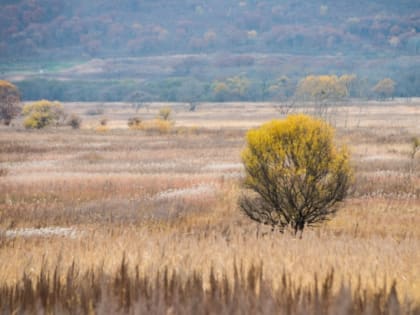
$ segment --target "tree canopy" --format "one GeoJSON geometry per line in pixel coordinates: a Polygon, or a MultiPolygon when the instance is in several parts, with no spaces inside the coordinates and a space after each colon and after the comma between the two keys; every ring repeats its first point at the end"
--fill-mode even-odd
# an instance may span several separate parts
{"type": "Polygon", "coordinates": [[[3,121],[5,125],[9,125],[12,120],[19,114],[21,110],[20,103],[20,95],[17,87],[8,81],[0,80],[0,121],[3,121]]]}

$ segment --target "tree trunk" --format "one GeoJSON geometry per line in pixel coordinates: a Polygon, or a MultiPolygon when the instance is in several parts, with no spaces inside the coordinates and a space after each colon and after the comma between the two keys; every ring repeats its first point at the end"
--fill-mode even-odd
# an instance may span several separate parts
{"type": "Polygon", "coordinates": [[[305,223],[303,219],[300,219],[296,221],[294,227],[295,237],[299,231],[300,233],[300,238],[302,238],[302,236],[304,228],[305,223]]]}

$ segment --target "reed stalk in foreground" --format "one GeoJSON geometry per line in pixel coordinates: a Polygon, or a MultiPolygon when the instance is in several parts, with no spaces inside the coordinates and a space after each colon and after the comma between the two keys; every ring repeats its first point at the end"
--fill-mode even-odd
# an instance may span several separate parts
{"type": "Polygon", "coordinates": [[[231,280],[225,275],[218,277],[213,271],[207,280],[198,272],[185,276],[167,268],[153,275],[141,275],[138,266],[130,268],[124,257],[116,274],[107,274],[101,269],[92,269],[84,273],[80,272],[74,263],[62,274],[58,265],[53,272],[43,268],[34,280],[25,275],[16,286],[0,286],[0,313],[6,314],[171,314],[353,314],[420,314],[420,307],[398,298],[395,282],[389,290],[383,288],[370,292],[358,286],[353,288],[343,283],[339,290],[333,290],[334,270],[323,279],[318,279],[315,274],[312,286],[305,287],[291,280],[290,275],[283,273],[280,283],[273,285],[263,272],[262,264],[251,266],[247,271],[241,266],[234,265],[234,276],[231,280]]]}

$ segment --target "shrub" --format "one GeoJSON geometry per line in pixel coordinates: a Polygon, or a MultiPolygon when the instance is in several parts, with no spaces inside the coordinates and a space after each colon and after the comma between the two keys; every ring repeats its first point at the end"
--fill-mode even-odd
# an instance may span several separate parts
{"type": "Polygon", "coordinates": [[[131,129],[141,129],[141,125],[142,121],[139,117],[131,117],[133,118],[129,118],[127,124],[130,130],[131,129]]]}
{"type": "Polygon", "coordinates": [[[4,168],[0,168],[0,177],[5,176],[8,174],[8,170],[4,168]]]}
{"type": "Polygon", "coordinates": [[[20,101],[20,96],[17,87],[11,83],[7,81],[0,80],[0,119],[5,125],[9,125],[12,119],[13,119],[19,114],[21,110],[20,101]]]}
{"type": "Polygon", "coordinates": [[[195,112],[197,108],[198,104],[197,102],[189,102],[188,105],[188,110],[191,112],[195,112]]]}
{"type": "Polygon", "coordinates": [[[171,130],[173,126],[172,122],[165,120],[163,120],[159,119],[155,121],[155,126],[157,131],[162,134],[169,133],[171,130]]]}
{"type": "Polygon", "coordinates": [[[96,127],[95,130],[95,131],[100,132],[105,132],[109,131],[109,130],[108,126],[104,125],[100,125],[96,127]]]}
{"type": "Polygon", "coordinates": [[[81,125],[82,121],[82,120],[79,115],[73,114],[69,117],[67,124],[73,128],[74,129],[79,129],[81,125]]]}
{"type": "Polygon", "coordinates": [[[303,115],[293,115],[283,120],[275,120],[247,133],[247,146],[242,154],[242,158],[246,173],[244,185],[249,194],[243,194],[239,201],[242,210],[252,219],[262,223],[277,227],[282,231],[285,227],[291,225],[295,233],[303,231],[304,227],[324,221],[337,210],[337,202],[341,201],[346,195],[351,177],[348,154],[345,148],[337,148],[333,142],[333,129],[326,122],[303,115]]]}
{"type": "Polygon", "coordinates": [[[160,109],[158,115],[158,119],[160,119],[166,121],[170,120],[171,118],[172,113],[172,109],[169,107],[165,107],[160,109]]]}
{"type": "Polygon", "coordinates": [[[46,100],[42,100],[26,105],[23,109],[23,113],[26,117],[23,125],[27,128],[40,129],[46,127],[50,125],[57,125],[64,119],[65,115],[62,105],[58,102],[51,102],[46,100]]]}
{"type": "Polygon", "coordinates": [[[139,123],[137,127],[133,127],[131,128],[144,131],[147,133],[152,133],[165,134],[170,133],[173,129],[173,122],[171,121],[159,119],[155,119],[153,120],[146,121],[139,123]]]}
{"type": "Polygon", "coordinates": [[[101,126],[106,126],[108,122],[108,119],[106,118],[101,118],[99,122],[101,126]]]}
{"type": "Polygon", "coordinates": [[[419,152],[420,148],[420,138],[416,137],[413,137],[411,140],[411,151],[410,155],[413,160],[415,156],[418,150],[419,152]]]}
{"type": "Polygon", "coordinates": [[[94,129],[99,132],[105,132],[109,131],[109,129],[107,125],[108,123],[108,119],[104,117],[99,120],[99,126],[98,126],[94,129]]]}

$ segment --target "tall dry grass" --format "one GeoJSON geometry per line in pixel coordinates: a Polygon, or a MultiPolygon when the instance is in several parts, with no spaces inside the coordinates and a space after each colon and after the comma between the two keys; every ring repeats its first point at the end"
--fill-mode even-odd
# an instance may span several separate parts
{"type": "Polygon", "coordinates": [[[315,273],[312,286],[305,286],[292,280],[289,274],[283,273],[280,281],[275,288],[264,276],[265,270],[261,264],[244,269],[242,265],[234,265],[234,276],[232,281],[225,274],[218,278],[212,270],[207,280],[198,271],[186,277],[166,267],[156,274],[140,274],[138,265],[132,270],[123,257],[118,270],[113,274],[106,273],[100,267],[82,273],[74,263],[68,269],[63,271],[57,266],[52,270],[42,269],[34,280],[24,274],[19,284],[13,287],[2,285],[0,289],[0,310],[4,313],[35,314],[97,314],[264,314],[333,314],[338,315],[347,314],[351,315],[362,314],[382,315],[393,314],[420,314],[420,307],[412,305],[409,301],[401,301],[398,297],[394,283],[389,290],[385,287],[372,291],[365,291],[357,282],[354,287],[342,282],[339,290],[335,292],[333,286],[335,273],[332,269],[324,278],[319,278],[315,273]]]}
{"type": "MultiPolygon", "coordinates": [[[[420,190],[420,156],[410,157],[410,141],[420,130],[418,123],[420,114],[414,105],[406,114],[398,112],[401,108],[363,109],[368,117],[357,124],[359,108],[348,108],[347,128],[340,117],[336,118],[339,140],[349,144],[355,169],[355,184],[342,208],[331,221],[315,229],[305,231],[301,241],[290,233],[280,234],[257,225],[241,215],[236,203],[242,176],[240,157],[244,134],[242,118],[250,119],[251,126],[273,115],[268,108],[251,107],[237,116],[231,125],[221,109],[200,107],[200,111],[183,116],[178,112],[176,118],[194,124],[204,121],[207,125],[218,124],[216,129],[198,129],[194,132],[176,132],[165,134],[111,129],[104,134],[90,130],[69,130],[55,129],[32,132],[2,128],[0,135],[0,250],[0,299],[4,312],[88,313],[92,310],[101,314],[112,312],[151,313],[309,313],[416,313],[420,300],[420,190]],[[247,284],[250,272],[256,272],[256,291],[247,284]],[[174,286],[165,286],[165,269],[174,286]],[[320,293],[326,280],[329,290],[326,295],[320,293]],[[319,288],[315,290],[315,273],[319,288]]],[[[226,107],[225,112],[233,112],[237,107],[226,107]]]]}

